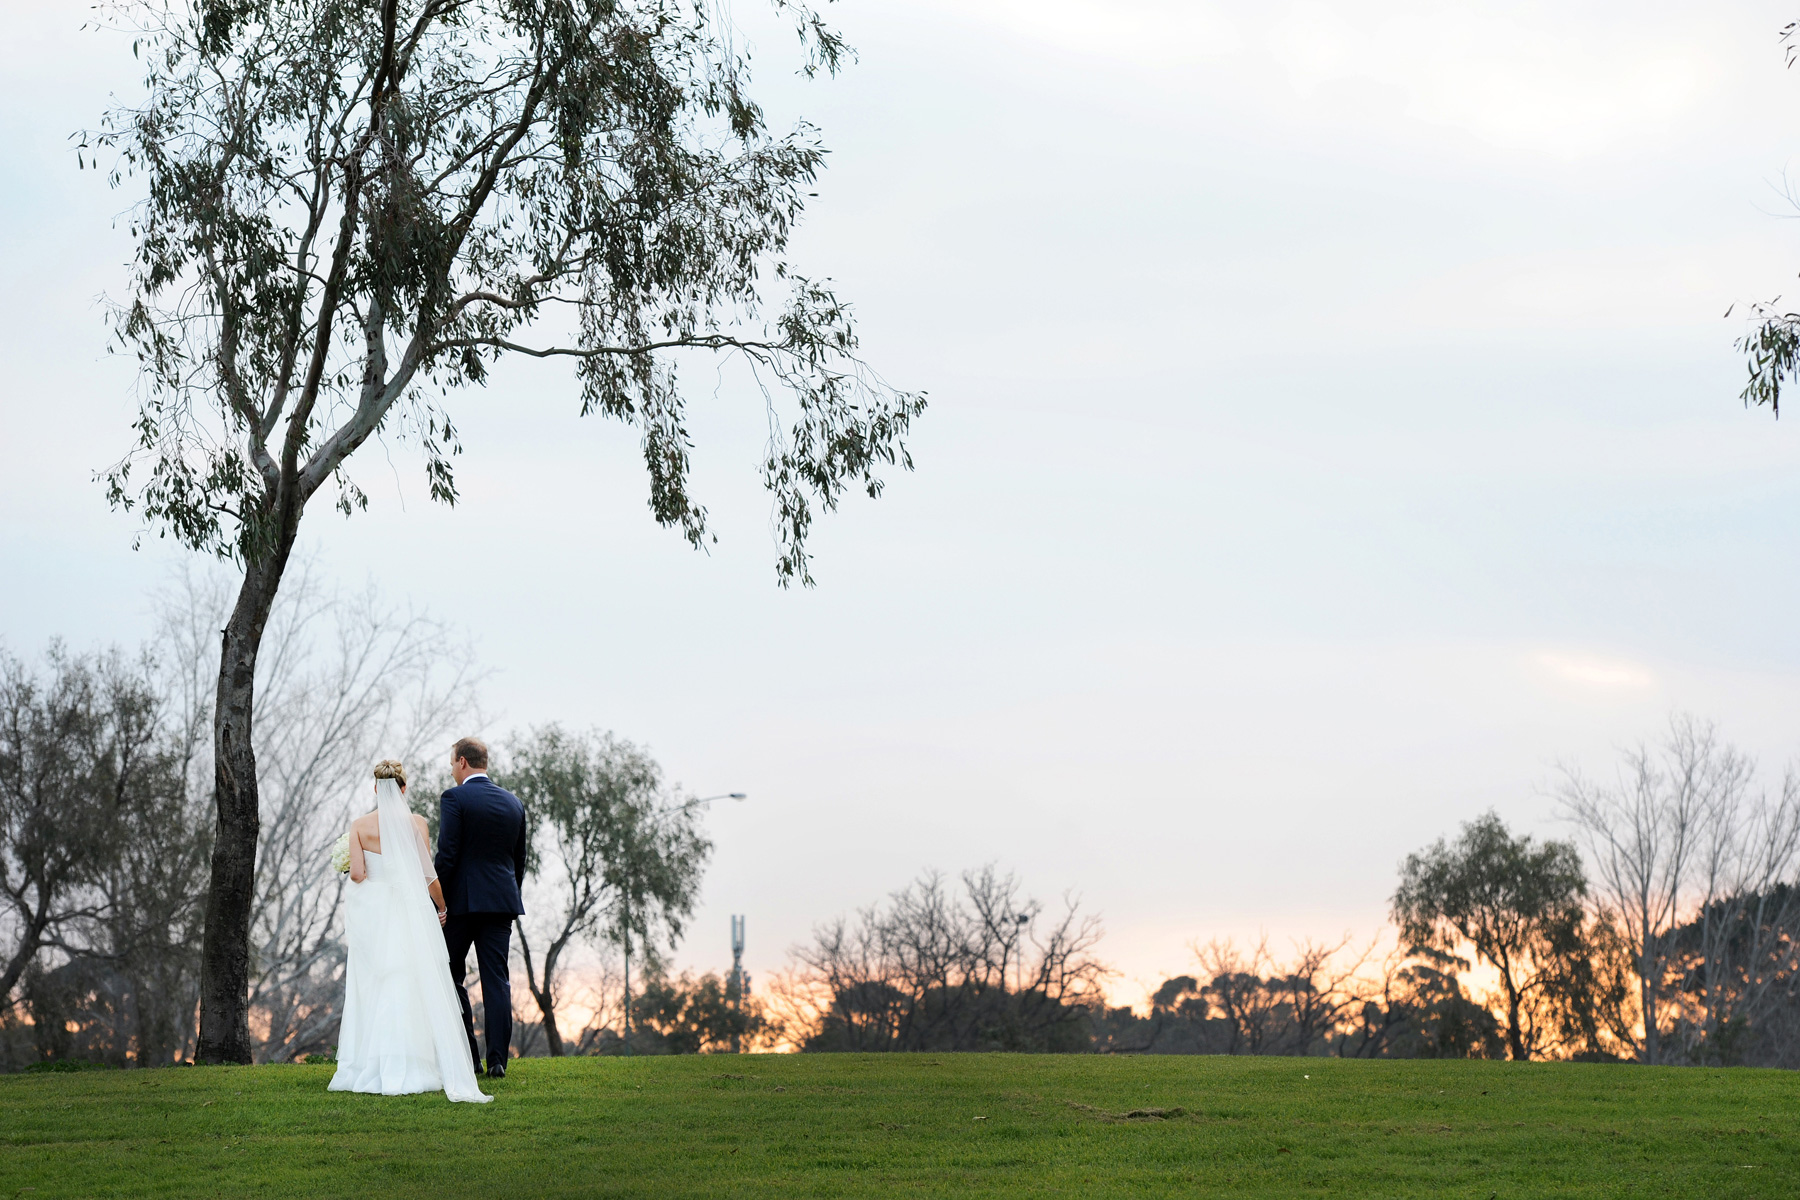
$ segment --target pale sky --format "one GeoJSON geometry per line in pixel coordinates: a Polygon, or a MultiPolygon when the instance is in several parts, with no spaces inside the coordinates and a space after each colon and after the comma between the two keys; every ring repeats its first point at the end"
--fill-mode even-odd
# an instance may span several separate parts
{"type": "MultiPolygon", "coordinates": [[[[454,403],[465,440],[460,508],[433,508],[412,459],[371,446],[357,471],[373,510],[348,522],[322,505],[308,517],[309,545],[348,584],[372,577],[470,631],[496,677],[481,699],[505,730],[547,720],[600,725],[647,745],[687,788],[752,794],[709,820],[719,848],[682,962],[728,966],[728,913],[748,914],[750,969],[765,977],[815,922],[876,900],[925,868],[1000,862],[1046,900],[1072,889],[1105,918],[1122,1001],[1191,966],[1191,940],[1377,933],[1401,857],[1492,805],[1517,828],[1560,833],[1543,787],[1560,759],[1604,771],[1619,743],[1654,733],[1674,708],[1710,716],[1774,772],[1799,749],[1800,426],[1742,409],[1738,306],[1794,290],[1800,239],[1782,179],[1800,166],[1800,72],[1783,68],[1780,4],[1091,3],[1080,0],[846,0],[832,8],[862,59],[837,82],[789,79],[789,35],[737,0],[771,113],[817,122],[834,152],[796,258],[856,301],[869,357],[892,382],[932,393],[913,445],[919,469],[817,528],[814,591],[777,589],[769,502],[757,485],[761,405],[733,374],[691,370],[697,488],[722,540],[705,556],[650,521],[633,433],[576,415],[577,392],[561,366],[514,367],[454,403]]],[[[122,288],[125,242],[109,222],[126,200],[76,168],[68,137],[135,78],[125,45],[79,29],[86,4],[0,4],[0,383],[7,437],[0,444],[0,635],[13,652],[139,640],[149,629],[146,596],[178,554],[107,508],[92,475],[126,449],[133,399],[128,364],[106,358],[97,296],[122,288]]]]}

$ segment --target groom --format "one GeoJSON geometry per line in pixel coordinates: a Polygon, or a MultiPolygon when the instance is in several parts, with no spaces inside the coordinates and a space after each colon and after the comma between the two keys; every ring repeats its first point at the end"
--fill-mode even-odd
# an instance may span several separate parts
{"type": "Polygon", "coordinates": [[[452,773],[457,785],[442,793],[436,866],[449,914],[444,929],[452,977],[456,982],[474,1065],[481,1063],[465,981],[469,948],[475,947],[485,1010],[488,1077],[504,1077],[512,1031],[511,993],[508,962],[511,924],[523,911],[520,889],[526,868],[525,813],[515,795],[493,783],[486,773],[489,753],[483,741],[463,737],[452,748],[452,773]]]}

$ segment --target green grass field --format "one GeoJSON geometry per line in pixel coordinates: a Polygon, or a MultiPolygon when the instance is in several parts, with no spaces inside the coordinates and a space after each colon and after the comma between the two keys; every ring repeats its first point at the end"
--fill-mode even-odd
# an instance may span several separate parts
{"type": "Polygon", "coordinates": [[[1134,1196],[1729,1197],[1800,1197],[1800,1073],[1552,1064],[1177,1057],[819,1055],[517,1061],[489,1106],[450,1105],[439,1096],[387,1098],[326,1093],[330,1066],[203,1068],[0,1077],[0,1199],[101,1196],[353,1197],[472,1196],[1134,1196]]]}

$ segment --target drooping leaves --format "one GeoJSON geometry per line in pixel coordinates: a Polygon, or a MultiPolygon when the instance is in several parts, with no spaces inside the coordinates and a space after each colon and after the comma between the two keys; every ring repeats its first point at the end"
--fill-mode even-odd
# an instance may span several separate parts
{"type": "MultiPolygon", "coordinates": [[[[581,411],[627,422],[640,430],[652,516],[701,544],[707,513],[688,491],[691,442],[678,358],[695,350],[743,356],[764,385],[773,420],[764,470],[780,529],[779,579],[808,581],[806,538],[817,510],[831,511],[851,485],[878,495],[883,467],[910,466],[904,440],[924,398],[888,387],[860,361],[850,311],[826,284],[792,272],[784,254],[824,159],[816,130],[804,123],[776,134],[747,92],[748,68],[714,6],[701,0],[389,0],[379,5],[336,0],[217,1],[193,7],[143,2],[114,10],[148,63],[143,104],[114,111],[84,145],[117,151],[116,186],[145,189],[130,215],[136,250],[130,296],[114,308],[117,345],[140,361],[142,392],[134,451],[105,475],[110,498],[197,550],[254,561],[290,539],[307,501],[330,478],[346,513],[366,504],[345,463],[371,435],[411,440],[422,454],[432,497],[454,504],[457,441],[445,399],[511,353],[575,359],[581,411]],[[773,304],[765,284],[792,291],[786,304],[773,304]]],[[[849,50],[807,5],[771,0],[796,22],[809,72],[837,70],[849,50]]]]}

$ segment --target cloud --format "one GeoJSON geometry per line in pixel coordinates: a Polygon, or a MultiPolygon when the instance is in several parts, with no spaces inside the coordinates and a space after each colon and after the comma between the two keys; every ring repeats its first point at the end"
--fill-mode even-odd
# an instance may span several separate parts
{"type": "Polygon", "coordinates": [[[1591,689],[1610,691],[1646,691],[1656,686],[1656,678],[1649,668],[1631,661],[1589,654],[1542,651],[1533,656],[1535,666],[1562,681],[1591,689]]]}

